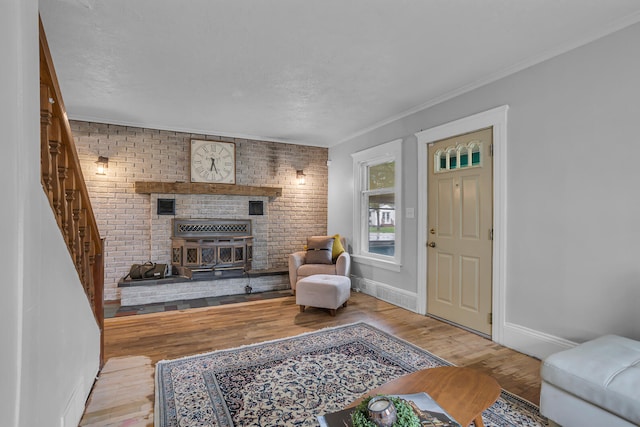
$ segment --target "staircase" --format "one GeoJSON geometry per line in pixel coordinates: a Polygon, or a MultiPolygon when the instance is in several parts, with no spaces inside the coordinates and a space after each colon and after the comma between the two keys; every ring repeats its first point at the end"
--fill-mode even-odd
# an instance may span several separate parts
{"type": "Polygon", "coordinates": [[[42,23],[40,20],[40,89],[41,145],[41,183],[69,252],[72,261],[75,267],[100,331],[100,366],[103,366],[104,344],[104,324],[103,301],[104,274],[103,251],[104,243],[99,232],[83,176],[61,93],[42,23]]]}

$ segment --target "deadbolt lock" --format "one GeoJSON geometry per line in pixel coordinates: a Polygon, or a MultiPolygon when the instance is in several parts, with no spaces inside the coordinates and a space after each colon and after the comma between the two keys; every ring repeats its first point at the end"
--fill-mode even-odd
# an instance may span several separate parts
{"type": "Polygon", "coordinates": [[[435,234],[436,232],[435,228],[432,228],[429,230],[430,234],[435,234]]]}

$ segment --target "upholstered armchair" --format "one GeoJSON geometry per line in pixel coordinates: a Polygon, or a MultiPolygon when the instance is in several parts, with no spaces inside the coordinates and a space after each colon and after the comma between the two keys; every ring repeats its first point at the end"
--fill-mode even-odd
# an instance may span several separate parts
{"type": "Polygon", "coordinates": [[[289,277],[292,291],[295,295],[297,282],[306,277],[317,274],[322,274],[339,275],[349,277],[350,273],[351,261],[349,253],[345,250],[346,246],[346,240],[338,235],[334,236],[314,236],[307,239],[307,250],[297,252],[290,254],[288,259],[289,277]],[[337,242],[334,246],[334,244],[337,238],[337,242]]]}

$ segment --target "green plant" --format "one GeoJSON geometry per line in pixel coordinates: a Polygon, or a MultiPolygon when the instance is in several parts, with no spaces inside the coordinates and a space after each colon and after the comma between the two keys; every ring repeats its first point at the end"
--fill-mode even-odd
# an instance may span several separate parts
{"type": "MultiPolygon", "coordinates": [[[[393,425],[393,427],[420,427],[420,421],[409,404],[402,399],[394,397],[388,396],[386,397],[391,400],[396,410],[397,417],[396,421],[393,425]]],[[[362,401],[356,408],[352,414],[352,422],[354,427],[377,427],[373,422],[368,419],[368,402],[375,396],[369,396],[362,401]]]]}

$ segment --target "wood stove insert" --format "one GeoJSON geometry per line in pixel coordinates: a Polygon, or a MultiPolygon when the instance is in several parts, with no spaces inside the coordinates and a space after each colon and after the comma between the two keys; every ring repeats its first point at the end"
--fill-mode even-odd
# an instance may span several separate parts
{"type": "Polygon", "coordinates": [[[253,255],[253,238],[251,234],[251,220],[219,219],[176,219],[172,219],[172,267],[182,275],[191,277],[191,273],[221,270],[241,270],[245,272],[251,269],[251,263],[253,255]]]}

